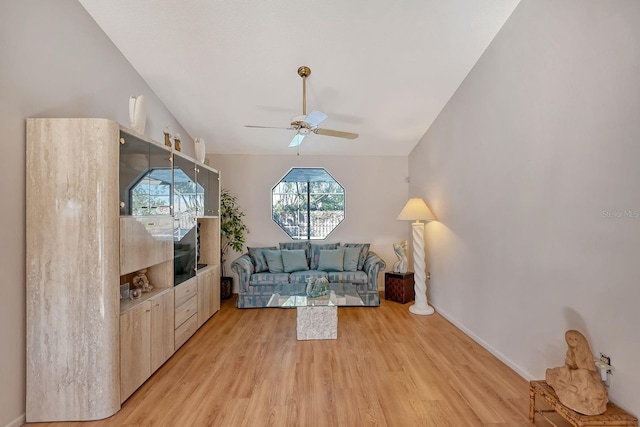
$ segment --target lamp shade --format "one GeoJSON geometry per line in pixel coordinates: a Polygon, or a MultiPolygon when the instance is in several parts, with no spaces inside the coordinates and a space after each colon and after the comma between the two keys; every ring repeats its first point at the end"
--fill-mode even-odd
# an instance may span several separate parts
{"type": "Polygon", "coordinates": [[[422,198],[411,198],[406,204],[402,210],[396,220],[413,220],[417,221],[422,220],[427,221],[431,221],[436,219],[422,198]]]}

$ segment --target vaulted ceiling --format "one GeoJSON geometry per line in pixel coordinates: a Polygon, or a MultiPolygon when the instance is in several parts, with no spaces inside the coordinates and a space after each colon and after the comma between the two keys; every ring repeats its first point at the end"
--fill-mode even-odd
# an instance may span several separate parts
{"type": "Polygon", "coordinates": [[[244,125],[288,127],[292,116],[302,114],[302,80],[296,72],[302,64],[311,68],[311,75],[307,80],[307,109],[323,111],[329,118],[319,127],[358,133],[360,138],[353,140],[311,134],[299,148],[300,154],[329,155],[408,155],[438,115],[517,5],[520,0],[404,0],[393,2],[382,0],[135,0],[78,0],[193,138],[205,138],[208,153],[235,154],[295,154],[297,149],[287,147],[296,131],[248,128],[244,125]]]}

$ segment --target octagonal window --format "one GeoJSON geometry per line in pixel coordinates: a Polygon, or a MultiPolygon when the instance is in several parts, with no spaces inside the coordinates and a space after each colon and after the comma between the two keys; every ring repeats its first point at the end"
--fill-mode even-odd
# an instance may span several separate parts
{"type": "Polygon", "coordinates": [[[342,221],[345,217],[345,189],[323,168],[293,168],[272,188],[272,219],[277,224],[294,240],[325,239],[342,221]]]}

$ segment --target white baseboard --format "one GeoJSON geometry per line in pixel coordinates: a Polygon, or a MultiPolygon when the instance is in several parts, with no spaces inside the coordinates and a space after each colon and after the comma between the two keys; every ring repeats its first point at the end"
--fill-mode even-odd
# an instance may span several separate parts
{"type": "Polygon", "coordinates": [[[26,417],[24,413],[17,418],[5,426],[6,427],[19,427],[26,422],[26,417]]]}
{"type": "Polygon", "coordinates": [[[452,317],[449,314],[432,304],[439,314],[463,332],[473,340],[484,348],[528,381],[536,379],[528,372],[523,369],[503,354],[494,348],[452,317]]]}

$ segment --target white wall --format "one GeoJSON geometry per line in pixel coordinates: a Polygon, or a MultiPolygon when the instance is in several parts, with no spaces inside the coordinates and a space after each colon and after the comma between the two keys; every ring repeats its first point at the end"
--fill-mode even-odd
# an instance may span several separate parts
{"type": "MultiPolygon", "coordinates": [[[[384,259],[389,270],[396,260],[392,246],[393,242],[409,238],[409,224],[395,220],[407,200],[408,186],[405,179],[408,174],[407,157],[353,156],[300,156],[288,155],[280,156],[234,155],[208,155],[209,164],[221,171],[221,185],[237,197],[242,210],[246,213],[245,222],[250,231],[246,240],[248,246],[269,246],[292,240],[271,220],[271,189],[293,167],[324,167],[346,190],[346,219],[323,241],[346,243],[371,243],[371,249],[384,259]]],[[[229,265],[238,255],[234,253],[228,256],[226,274],[233,275],[229,265]]],[[[382,274],[378,285],[382,288],[384,283],[382,274]]],[[[236,293],[238,284],[235,276],[234,289],[236,293]]]]}
{"type": "Polygon", "coordinates": [[[590,340],[593,353],[606,352],[612,359],[615,370],[610,391],[612,401],[640,416],[640,309],[639,261],[640,223],[640,2],[634,0],[523,0],[409,158],[410,194],[424,197],[440,221],[426,227],[432,277],[430,293],[437,309],[490,348],[530,380],[544,378],[545,368],[563,365],[566,348],[562,334],[569,328],[580,329],[590,340]]]}
{"type": "Polygon", "coordinates": [[[2,345],[0,361],[0,426],[19,425],[25,405],[25,117],[101,117],[115,120],[128,126],[128,97],[143,94],[147,97],[147,135],[159,140],[166,124],[183,135],[185,152],[193,154],[193,143],[184,130],[76,0],[32,0],[27,1],[3,2],[2,9],[3,22],[0,28],[0,129],[2,129],[0,165],[0,182],[3,217],[0,229],[0,326],[0,341],[2,345]]]}

